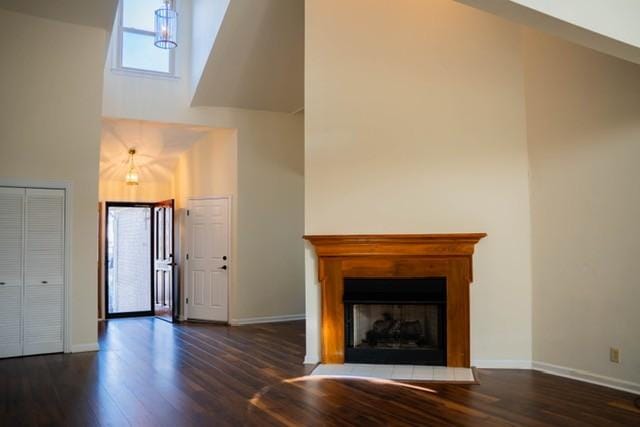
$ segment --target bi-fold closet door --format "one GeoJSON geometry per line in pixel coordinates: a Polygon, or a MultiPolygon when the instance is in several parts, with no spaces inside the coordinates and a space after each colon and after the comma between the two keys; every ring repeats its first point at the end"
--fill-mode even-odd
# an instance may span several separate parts
{"type": "Polygon", "coordinates": [[[12,188],[0,187],[0,357],[7,357],[45,353],[62,352],[64,335],[64,217],[65,195],[63,190],[12,188]]]}

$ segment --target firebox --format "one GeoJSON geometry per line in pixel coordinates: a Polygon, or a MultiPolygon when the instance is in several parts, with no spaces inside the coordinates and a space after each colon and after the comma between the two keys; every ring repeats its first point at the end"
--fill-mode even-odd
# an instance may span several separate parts
{"type": "Polygon", "coordinates": [[[345,278],[343,299],[345,310],[345,363],[405,364],[424,365],[446,365],[446,277],[430,277],[428,278],[345,278]]]}

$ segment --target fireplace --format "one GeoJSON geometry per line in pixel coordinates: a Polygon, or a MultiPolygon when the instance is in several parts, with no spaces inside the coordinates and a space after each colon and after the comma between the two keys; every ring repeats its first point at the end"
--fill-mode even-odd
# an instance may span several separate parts
{"type": "Polygon", "coordinates": [[[470,296],[469,287],[472,281],[472,257],[475,245],[487,234],[473,233],[469,234],[372,235],[313,235],[304,237],[313,245],[318,258],[318,275],[321,298],[320,334],[321,342],[321,362],[331,364],[359,361],[368,362],[446,365],[450,367],[470,367],[470,296]]]}
{"type": "Polygon", "coordinates": [[[432,365],[446,365],[446,278],[345,278],[343,300],[345,311],[345,362],[362,363],[432,365]]]}

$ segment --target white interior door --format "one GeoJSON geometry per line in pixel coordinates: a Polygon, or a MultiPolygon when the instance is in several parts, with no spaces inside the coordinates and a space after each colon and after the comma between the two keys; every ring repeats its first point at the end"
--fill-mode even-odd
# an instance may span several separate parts
{"type": "Polygon", "coordinates": [[[188,205],[187,228],[187,317],[191,319],[228,322],[229,242],[229,198],[214,198],[209,199],[190,200],[188,205]]]}
{"type": "Polygon", "coordinates": [[[64,309],[64,190],[26,189],[26,196],[24,253],[25,257],[24,268],[23,355],[58,352],[63,352],[64,309]]]}
{"type": "Polygon", "coordinates": [[[6,188],[0,187],[0,357],[10,357],[22,355],[22,322],[23,264],[24,204],[25,190],[17,188],[6,188]]]}

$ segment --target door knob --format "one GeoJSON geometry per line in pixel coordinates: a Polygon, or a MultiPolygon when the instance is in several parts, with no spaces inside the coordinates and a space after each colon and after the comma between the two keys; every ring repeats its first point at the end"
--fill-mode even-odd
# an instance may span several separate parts
{"type": "Polygon", "coordinates": [[[227,269],[227,266],[226,265],[222,265],[224,266],[220,267],[220,269],[225,270],[227,269]]]}
{"type": "Polygon", "coordinates": [[[222,258],[223,260],[227,260],[227,256],[223,256],[222,258]]]}

